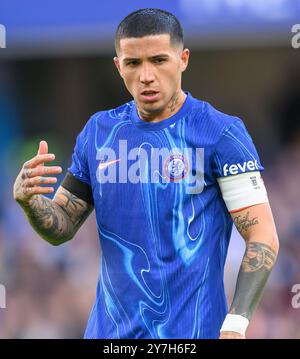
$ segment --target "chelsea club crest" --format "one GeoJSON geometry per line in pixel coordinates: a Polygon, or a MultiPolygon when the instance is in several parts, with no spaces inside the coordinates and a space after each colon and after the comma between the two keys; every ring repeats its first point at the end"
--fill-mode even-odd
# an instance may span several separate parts
{"type": "Polygon", "coordinates": [[[189,171],[189,162],[187,158],[187,157],[182,154],[178,153],[174,154],[172,154],[166,158],[166,159],[163,164],[163,172],[165,177],[172,181],[179,181],[185,178],[187,175],[189,171]]]}

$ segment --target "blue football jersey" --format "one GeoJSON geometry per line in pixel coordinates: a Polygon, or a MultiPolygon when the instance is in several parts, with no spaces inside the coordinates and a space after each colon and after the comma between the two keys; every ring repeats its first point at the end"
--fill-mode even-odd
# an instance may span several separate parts
{"type": "Polygon", "coordinates": [[[223,200],[216,178],[263,169],[254,145],[242,121],[238,118],[221,113],[206,102],[195,99],[189,92],[184,103],[178,112],[171,117],[159,122],[147,122],[140,119],[134,101],[108,111],[99,112],[93,115],[77,138],[70,171],[76,178],[90,186],[92,190],[101,247],[100,270],[95,301],[85,332],[85,338],[218,338],[221,325],[228,311],[223,282],[224,267],[232,228],[232,220],[223,200]]]}

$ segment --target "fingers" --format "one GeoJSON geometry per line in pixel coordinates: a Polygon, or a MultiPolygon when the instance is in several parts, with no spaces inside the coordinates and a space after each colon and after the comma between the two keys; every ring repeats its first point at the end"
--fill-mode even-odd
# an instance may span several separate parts
{"type": "Polygon", "coordinates": [[[36,155],[35,157],[28,161],[24,164],[24,168],[33,168],[44,163],[45,162],[50,162],[54,160],[55,159],[55,155],[53,154],[43,154],[39,155],[36,155]]]}
{"type": "Polygon", "coordinates": [[[29,169],[26,171],[31,171],[26,174],[21,186],[23,194],[23,196],[29,197],[35,194],[49,194],[54,192],[54,188],[52,187],[43,187],[40,185],[53,185],[58,182],[56,177],[43,177],[39,175],[33,177],[29,177],[29,175],[33,176],[33,171],[37,171],[48,170],[54,169],[54,170],[57,174],[61,172],[63,170],[59,167],[42,167],[40,168],[33,169],[29,169]]]}
{"type": "Polygon", "coordinates": [[[26,169],[24,170],[25,178],[31,178],[39,176],[56,175],[60,174],[62,172],[62,168],[59,166],[40,166],[42,167],[32,168],[26,169]]]}
{"type": "Polygon", "coordinates": [[[53,185],[57,182],[57,178],[50,176],[53,175],[57,175],[63,172],[61,166],[44,166],[44,163],[50,162],[55,160],[55,154],[48,154],[48,145],[46,141],[40,141],[37,155],[33,158],[25,163],[19,176],[18,186],[16,186],[16,198],[19,194],[23,198],[31,196],[35,194],[48,194],[54,192],[54,188],[49,186],[50,187],[44,187],[41,185],[53,185]]]}
{"type": "Polygon", "coordinates": [[[33,187],[28,187],[24,188],[24,193],[26,196],[30,196],[36,194],[49,194],[54,192],[54,188],[52,187],[46,187],[37,186],[33,187]]]}
{"type": "MultiPolygon", "coordinates": [[[[37,156],[41,155],[45,155],[48,154],[48,145],[46,141],[40,141],[39,147],[38,151],[37,156]]],[[[43,166],[44,164],[44,162],[41,162],[41,163],[36,166],[43,166]]]]}
{"type": "Polygon", "coordinates": [[[34,175],[33,171],[37,172],[38,171],[42,172],[43,168],[45,170],[49,170],[54,169],[54,172],[59,173],[63,170],[59,167],[39,167],[41,168],[32,169],[28,169],[26,174],[25,172],[24,174],[23,183],[22,181],[21,188],[22,196],[29,197],[35,194],[49,194],[55,191],[53,187],[43,187],[40,185],[53,185],[58,182],[56,177],[43,177],[39,175],[33,177],[29,177],[29,175],[34,175]]]}
{"type": "Polygon", "coordinates": [[[52,184],[56,184],[57,182],[57,178],[55,177],[46,177],[36,176],[38,177],[30,178],[26,179],[24,182],[24,187],[30,187],[39,185],[52,184]]]}
{"type": "Polygon", "coordinates": [[[43,140],[44,141],[40,141],[38,152],[37,154],[40,155],[49,153],[48,152],[48,146],[47,142],[43,140]]]}
{"type": "Polygon", "coordinates": [[[18,176],[15,182],[14,187],[14,198],[20,203],[25,203],[29,200],[32,195],[39,194],[49,194],[55,191],[52,186],[57,183],[57,178],[51,176],[58,175],[63,172],[61,166],[44,166],[44,163],[50,162],[55,160],[55,154],[48,154],[48,145],[46,141],[40,141],[39,147],[37,155],[33,158],[25,163],[18,176]],[[46,187],[42,186],[46,184],[46,187]]]}

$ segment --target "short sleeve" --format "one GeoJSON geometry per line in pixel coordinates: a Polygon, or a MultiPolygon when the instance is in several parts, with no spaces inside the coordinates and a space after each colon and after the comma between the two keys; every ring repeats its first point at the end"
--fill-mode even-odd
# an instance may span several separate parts
{"type": "Polygon", "coordinates": [[[254,144],[246,128],[241,120],[237,119],[234,123],[229,126],[222,134],[215,147],[213,158],[213,172],[216,178],[224,177],[254,171],[263,171],[264,167],[262,166],[254,144]]]}
{"type": "Polygon", "coordinates": [[[89,121],[77,137],[76,142],[72,157],[72,163],[68,170],[74,176],[81,181],[91,186],[90,175],[89,171],[88,158],[88,152],[89,130],[89,121]]]}

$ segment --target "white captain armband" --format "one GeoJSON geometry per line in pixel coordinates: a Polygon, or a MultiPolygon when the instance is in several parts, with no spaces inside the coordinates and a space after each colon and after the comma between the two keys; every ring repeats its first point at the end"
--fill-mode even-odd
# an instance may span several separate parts
{"type": "Polygon", "coordinates": [[[221,177],[217,179],[224,201],[227,207],[229,212],[236,212],[257,204],[268,203],[268,198],[265,186],[259,171],[254,171],[231,176],[221,177]]]}

